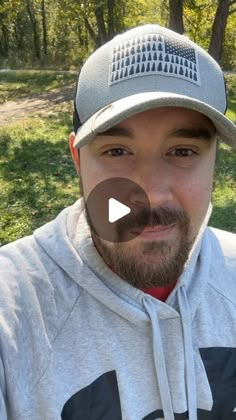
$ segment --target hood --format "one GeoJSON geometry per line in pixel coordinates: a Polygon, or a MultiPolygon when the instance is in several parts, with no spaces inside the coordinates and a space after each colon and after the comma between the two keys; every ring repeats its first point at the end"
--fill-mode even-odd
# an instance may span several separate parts
{"type": "Polygon", "coordinates": [[[203,296],[209,273],[211,256],[211,249],[207,226],[213,206],[210,205],[198,235],[194,243],[182,274],[173,290],[165,302],[160,301],[132,286],[115,274],[106,264],[94,246],[90,230],[83,211],[83,199],[81,198],[74,205],[63,210],[55,220],[36,230],[34,236],[37,242],[60,269],[64,270],[78,286],[101,303],[120,316],[135,324],[151,324],[153,340],[153,356],[156,369],[156,373],[165,419],[174,420],[172,404],[167,374],[159,321],[172,318],[181,317],[184,349],[186,389],[189,415],[190,420],[197,420],[197,413],[193,346],[191,324],[198,306],[203,296]]]}

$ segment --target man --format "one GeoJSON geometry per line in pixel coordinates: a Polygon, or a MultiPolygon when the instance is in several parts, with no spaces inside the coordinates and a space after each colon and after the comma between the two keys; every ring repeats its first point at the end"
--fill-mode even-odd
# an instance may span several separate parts
{"type": "Polygon", "coordinates": [[[218,138],[235,148],[236,127],[225,117],[226,99],[223,74],[216,62],[203,50],[187,38],[157,25],[144,25],[118,36],[91,55],[80,73],[75,101],[75,133],[70,134],[70,148],[79,178],[82,197],[72,206],[62,211],[55,220],[35,231],[33,235],[2,247],[0,254],[0,325],[0,419],[86,420],[217,419],[236,419],[236,236],[231,233],[207,227],[211,211],[211,197],[218,138]]]}

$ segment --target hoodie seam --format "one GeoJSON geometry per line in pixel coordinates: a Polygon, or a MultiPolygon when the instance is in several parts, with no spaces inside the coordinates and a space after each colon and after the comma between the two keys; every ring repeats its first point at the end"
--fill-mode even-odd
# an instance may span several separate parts
{"type": "Polygon", "coordinates": [[[224,294],[222,290],[219,289],[213,284],[209,281],[208,283],[210,287],[214,289],[217,293],[223,297],[236,307],[236,302],[233,302],[229,297],[224,294]]]}
{"type": "Polygon", "coordinates": [[[24,408],[21,412],[16,415],[16,416],[9,418],[9,420],[14,420],[18,419],[21,415],[23,415],[25,409],[27,408],[30,397],[34,390],[42,379],[46,373],[48,369],[51,362],[53,351],[53,344],[54,346],[56,340],[64,328],[74,309],[80,298],[84,292],[81,288],[81,292],[77,297],[75,301],[67,315],[65,319],[51,343],[52,348],[50,354],[49,359],[47,365],[43,371],[43,372],[31,389],[25,401],[24,408]]]}

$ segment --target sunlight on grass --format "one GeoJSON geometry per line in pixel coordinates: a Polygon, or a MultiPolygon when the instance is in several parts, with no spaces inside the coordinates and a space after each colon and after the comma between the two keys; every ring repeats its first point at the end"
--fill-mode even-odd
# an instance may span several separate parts
{"type": "Polygon", "coordinates": [[[67,123],[65,123],[65,114],[56,113],[53,118],[30,118],[22,122],[0,130],[0,183],[1,191],[0,214],[0,241],[1,245],[25,235],[29,235],[35,228],[51,220],[65,207],[72,204],[79,196],[79,190],[77,177],[70,154],[68,142],[68,136],[72,126],[70,115],[66,116],[67,123]]]}
{"type": "Polygon", "coordinates": [[[54,89],[59,88],[66,86],[75,86],[76,82],[77,75],[73,73],[68,73],[51,71],[21,70],[23,71],[0,72],[0,104],[9,101],[14,101],[20,99],[26,98],[33,95],[48,92],[54,89]]]}
{"type": "Polygon", "coordinates": [[[227,90],[228,100],[228,107],[226,115],[235,123],[236,123],[236,75],[228,75],[226,76],[225,77],[227,90]]]}
{"type": "Polygon", "coordinates": [[[236,233],[236,193],[235,195],[236,187],[236,151],[226,145],[222,144],[220,149],[219,156],[216,167],[216,173],[215,177],[216,183],[215,189],[213,195],[213,211],[212,216],[210,222],[213,226],[227,230],[236,233]]]}

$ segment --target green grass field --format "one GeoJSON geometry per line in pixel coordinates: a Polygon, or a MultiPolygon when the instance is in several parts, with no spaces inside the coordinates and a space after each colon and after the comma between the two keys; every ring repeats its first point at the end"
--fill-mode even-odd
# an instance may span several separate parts
{"type": "MultiPolygon", "coordinates": [[[[26,235],[31,234],[34,229],[51,220],[65,207],[73,203],[79,196],[79,190],[77,176],[70,155],[68,143],[68,136],[72,128],[72,103],[63,104],[58,110],[45,116],[35,115],[17,123],[1,127],[0,132],[0,189],[1,193],[0,206],[0,246],[26,235]]],[[[236,232],[236,152],[226,146],[221,146],[216,173],[216,186],[213,196],[214,209],[209,225],[231,231],[236,232]]],[[[22,72],[22,79],[19,73],[17,77],[0,73],[0,92],[5,92],[0,98],[0,102],[9,99],[26,96],[33,90],[37,93],[43,89],[50,90],[56,87],[71,85],[75,80],[75,75],[67,75],[66,73],[58,79],[58,73],[50,72],[50,76],[37,72],[30,72],[29,82],[27,82],[26,72],[22,72]]],[[[228,80],[229,102],[228,114],[236,123],[236,100],[235,96],[236,76],[230,76],[228,80]]]]}
{"type": "Polygon", "coordinates": [[[38,94],[49,92],[53,89],[61,88],[61,87],[74,85],[76,78],[76,74],[72,72],[71,73],[50,71],[43,71],[34,70],[30,71],[22,71],[0,72],[0,105],[8,101],[13,101],[17,99],[24,99],[33,95],[38,94]]]}

